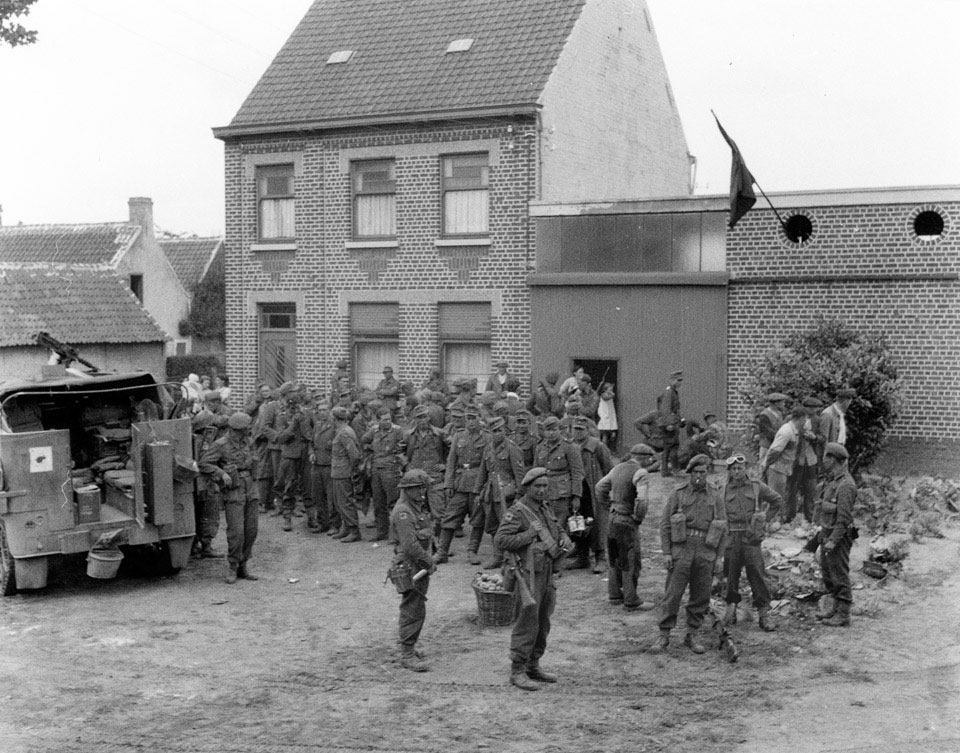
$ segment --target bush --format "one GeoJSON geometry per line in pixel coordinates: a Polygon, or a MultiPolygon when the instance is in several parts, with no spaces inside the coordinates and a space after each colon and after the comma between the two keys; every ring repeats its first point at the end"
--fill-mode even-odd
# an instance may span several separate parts
{"type": "Polygon", "coordinates": [[[168,356],[166,360],[166,368],[167,380],[173,382],[179,382],[185,379],[190,373],[213,376],[215,374],[223,375],[225,371],[223,357],[215,354],[205,354],[201,355],[180,355],[168,356]]]}
{"type": "Polygon", "coordinates": [[[882,451],[890,430],[898,418],[902,403],[902,382],[892,361],[884,336],[859,333],[841,322],[821,318],[811,329],[788,336],[779,348],[769,352],[751,368],[747,384],[739,393],[747,400],[748,442],[757,447],[756,418],[766,405],[765,396],[771,392],[782,392],[797,401],[813,395],[829,406],[839,388],[852,387],[857,393],[845,416],[848,437],[846,447],[850,454],[850,470],[855,473],[867,470],[882,451]]]}

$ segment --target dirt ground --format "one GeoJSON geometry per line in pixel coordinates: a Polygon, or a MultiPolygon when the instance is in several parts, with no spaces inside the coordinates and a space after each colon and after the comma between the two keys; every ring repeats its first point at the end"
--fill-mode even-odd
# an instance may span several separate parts
{"type": "MultiPolygon", "coordinates": [[[[813,618],[814,604],[785,603],[777,633],[761,633],[753,618],[733,628],[743,654],[737,664],[727,664],[715,649],[697,657],[680,645],[680,630],[665,656],[647,652],[657,635],[656,612],[627,613],[607,603],[603,576],[584,571],[566,572],[558,584],[558,604],[544,667],[561,675],[561,683],[527,694],[507,684],[509,628],[481,628],[471,580],[477,569],[465,563],[465,539],[455,539],[455,556],[432,581],[421,645],[433,670],[419,675],[399,667],[395,647],[398,595],[383,581],[391,550],[370,542],[346,544],[307,532],[302,517],[290,534],[280,531],[277,517],[263,516],[253,564],[261,580],[228,585],[222,581],[224,560],[194,560],[178,576],[153,578],[126,564],[113,582],[88,579],[83,558],[72,558],[53,569],[47,590],[5,599],[0,606],[0,752],[9,753],[124,751],[381,751],[423,753],[461,751],[757,751],[958,751],[960,742],[960,529],[912,546],[901,577],[879,583],[858,571],[866,543],[862,537],[854,551],[854,617],[850,629],[821,628],[813,618]]],[[[654,527],[660,508],[655,503],[642,529],[645,545],[641,592],[653,599],[664,584],[654,527]]],[[[786,533],[771,540],[771,546],[801,546],[786,533]]],[[[662,501],[669,487],[657,477],[653,487],[662,501]]]]}

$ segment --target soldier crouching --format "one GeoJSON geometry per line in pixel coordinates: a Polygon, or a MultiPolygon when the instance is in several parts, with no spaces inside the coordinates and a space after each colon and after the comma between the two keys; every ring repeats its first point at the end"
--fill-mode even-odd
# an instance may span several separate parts
{"type": "Polygon", "coordinates": [[[401,595],[399,618],[399,643],[402,666],[413,671],[427,671],[429,667],[415,648],[425,620],[427,593],[430,575],[437,571],[431,552],[433,545],[433,525],[427,502],[427,491],[432,481],[430,476],[423,470],[415,469],[405,473],[399,482],[400,496],[390,515],[391,538],[397,541],[394,558],[390,571],[390,576],[401,595]],[[426,571],[422,576],[416,577],[421,571],[426,571]]]}
{"type": "Polygon", "coordinates": [[[511,666],[510,683],[524,690],[538,690],[540,686],[535,681],[549,683],[557,682],[558,677],[540,669],[539,661],[545,651],[556,600],[554,573],[558,560],[574,549],[572,543],[561,529],[548,497],[549,482],[546,468],[536,467],[527,472],[522,481],[524,496],[507,510],[494,538],[495,545],[512,560],[517,571],[517,586],[521,592],[521,609],[511,635],[510,650],[511,666]]]}

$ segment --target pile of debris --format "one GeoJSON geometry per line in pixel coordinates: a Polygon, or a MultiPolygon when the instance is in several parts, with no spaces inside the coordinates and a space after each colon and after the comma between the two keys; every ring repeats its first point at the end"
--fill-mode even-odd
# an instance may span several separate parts
{"type": "Polygon", "coordinates": [[[907,488],[906,479],[887,476],[864,476],[857,498],[855,516],[858,524],[872,534],[907,533],[917,542],[923,536],[939,538],[943,536],[940,526],[946,521],[960,516],[960,483],[947,479],[924,477],[911,488],[907,488]]]}

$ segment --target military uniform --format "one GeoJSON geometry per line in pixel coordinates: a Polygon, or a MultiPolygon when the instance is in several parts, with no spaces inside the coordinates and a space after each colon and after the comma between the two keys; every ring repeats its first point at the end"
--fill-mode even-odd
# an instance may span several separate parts
{"type": "MultiPolygon", "coordinates": [[[[815,512],[816,519],[822,527],[819,536],[821,552],[820,561],[824,586],[827,592],[834,600],[834,606],[846,625],[849,620],[849,612],[852,601],[849,560],[852,543],[857,534],[853,524],[853,512],[857,491],[853,478],[842,464],[838,464],[829,474],[822,485],[815,512]]],[[[826,451],[837,446],[831,443],[826,451]]]]}
{"type": "Polygon", "coordinates": [[[634,476],[643,469],[639,461],[632,457],[617,465],[598,481],[595,487],[598,508],[607,510],[608,522],[606,533],[606,542],[608,562],[608,598],[611,603],[617,604],[622,603],[627,610],[638,609],[643,603],[636,591],[641,567],[641,555],[639,525],[645,517],[648,500],[643,498],[638,506],[638,496],[634,476]]]}
{"type": "MultiPolygon", "coordinates": [[[[410,568],[411,576],[422,570],[428,570],[427,574],[416,581],[401,596],[399,620],[399,643],[404,666],[419,671],[427,668],[415,656],[414,647],[418,640],[425,620],[427,593],[429,586],[429,573],[436,569],[432,558],[433,536],[433,522],[424,500],[418,499],[417,495],[403,492],[390,514],[391,537],[396,541],[393,565],[404,565],[410,568]]],[[[426,488],[430,478],[423,471],[415,470],[406,473],[400,483],[402,488],[426,488]]]]}
{"type": "MultiPolygon", "coordinates": [[[[361,453],[354,430],[346,424],[345,419],[336,426],[333,440],[331,444],[331,480],[335,500],[342,523],[342,529],[336,536],[342,539],[360,540],[358,511],[354,501],[353,490],[353,474],[361,458],[361,453]]],[[[333,411],[347,411],[338,407],[333,411]]]]}
{"type": "Polygon", "coordinates": [[[441,539],[438,551],[443,562],[448,553],[455,529],[462,524],[465,517],[469,514],[471,526],[482,534],[482,509],[478,511],[477,500],[477,484],[480,466],[488,440],[487,435],[478,429],[474,433],[465,428],[454,436],[448,453],[444,484],[448,497],[446,508],[441,526],[441,539]]]}
{"type": "Polygon", "coordinates": [[[361,439],[361,444],[370,451],[370,475],[372,498],[376,528],[376,540],[387,539],[389,531],[389,512],[399,496],[398,485],[402,469],[402,460],[405,456],[404,435],[402,428],[394,424],[385,429],[381,428],[379,422],[370,427],[361,439]]]}
{"type": "Polygon", "coordinates": [[[341,524],[339,511],[335,504],[331,479],[332,445],[335,429],[332,419],[317,419],[314,426],[311,448],[311,472],[312,480],[311,487],[318,530],[339,529],[341,524]]]}
{"type": "Polygon", "coordinates": [[[439,536],[446,500],[442,490],[447,453],[443,430],[430,425],[425,432],[416,427],[405,433],[405,452],[409,469],[421,469],[430,476],[431,483],[428,489],[428,508],[435,523],[434,533],[439,536]]]}
{"type": "Polygon", "coordinates": [[[548,498],[561,527],[565,529],[567,519],[571,512],[571,501],[574,496],[579,500],[584,478],[584,472],[580,448],[561,437],[554,443],[543,438],[537,447],[534,466],[547,469],[550,483],[548,498]]]}
{"type": "MultiPolygon", "coordinates": [[[[484,531],[493,537],[497,531],[504,512],[513,502],[525,472],[520,451],[511,441],[504,436],[501,442],[490,441],[486,448],[481,464],[476,489],[481,501],[480,508],[481,518],[476,530],[472,529],[469,551],[477,552],[484,531]]],[[[488,569],[499,566],[502,558],[499,551],[493,561],[488,564],[488,569]]]]}
{"type": "MultiPolygon", "coordinates": [[[[529,589],[534,603],[521,606],[518,618],[513,628],[510,642],[511,682],[525,689],[534,690],[540,686],[525,683],[524,676],[549,682],[557,679],[539,670],[539,660],[545,652],[556,602],[556,588],[554,580],[555,560],[563,555],[561,550],[551,550],[546,541],[551,540],[561,547],[571,546],[547,498],[540,503],[527,494],[507,510],[494,538],[494,542],[499,550],[512,554],[517,565],[517,578],[523,578],[529,589]],[[537,526],[545,532],[545,537],[537,532],[537,526]]],[[[523,480],[526,485],[533,474],[543,474],[543,468],[531,470],[523,480]]]]}
{"type": "Polygon", "coordinates": [[[258,484],[258,492],[261,508],[265,511],[279,508],[278,501],[274,486],[279,467],[280,447],[277,441],[277,426],[282,409],[280,401],[275,399],[267,402],[260,408],[252,433],[254,445],[257,455],[257,465],[256,476],[258,484]]]}
{"type": "Polygon", "coordinates": [[[709,606],[714,566],[719,555],[726,547],[727,533],[722,533],[718,544],[711,547],[706,542],[707,531],[714,520],[726,521],[726,513],[722,496],[718,490],[709,484],[698,491],[689,480],[673,492],[664,508],[660,526],[662,552],[673,557],[659,626],[661,631],[668,632],[676,625],[679,606],[688,584],[690,592],[686,608],[686,621],[688,636],[694,635],[701,625],[709,606]],[[676,543],[671,540],[671,516],[679,511],[685,517],[686,542],[676,543]]]}
{"type": "MultiPolygon", "coordinates": [[[[606,509],[602,506],[595,504],[596,487],[601,478],[611,471],[614,465],[609,449],[598,438],[584,435],[582,443],[574,440],[573,444],[580,448],[584,473],[582,485],[580,515],[594,518],[594,523],[587,536],[578,537],[575,542],[577,559],[573,564],[578,567],[590,567],[590,552],[593,551],[597,574],[601,573],[606,543],[608,522],[606,509]]],[[[580,421],[587,421],[581,417],[580,421]]]]}
{"type": "Polygon", "coordinates": [[[243,578],[256,579],[247,569],[247,562],[250,558],[258,533],[258,503],[253,475],[254,457],[245,438],[238,439],[231,431],[227,436],[217,439],[201,456],[199,467],[202,473],[211,473],[216,469],[226,473],[231,481],[224,485],[223,497],[227,531],[228,553],[228,582],[231,582],[230,573],[243,578]]]}
{"type": "Polygon", "coordinates": [[[679,433],[681,417],[679,391],[673,385],[669,385],[657,399],[657,425],[662,435],[663,454],[661,466],[661,475],[669,475],[677,469],[680,438],[679,433]]]}
{"type": "MultiPolygon", "coordinates": [[[[761,551],[762,533],[751,529],[751,518],[758,513],[765,513],[765,522],[775,519],[783,498],[766,484],[746,478],[739,482],[730,477],[725,486],[723,492],[729,535],[724,555],[724,569],[727,583],[724,598],[727,605],[734,605],[734,609],[728,611],[735,617],[735,607],[741,600],[739,589],[741,572],[745,569],[752,595],[753,604],[761,615],[761,628],[766,624],[766,615],[770,602],[770,594],[765,579],[765,566],[761,551]]],[[[727,617],[726,622],[734,621],[727,617]]]]}
{"type": "Polygon", "coordinates": [[[282,419],[278,424],[280,428],[276,437],[280,448],[280,463],[274,489],[281,495],[281,509],[284,520],[283,526],[284,530],[291,530],[291,522],[297,498],[301,489],[302,462],[304,450],[304,433],[303,424],[307,422],[307,418],[298,408],[291,414],[290,409],[284,410],[282,419]]]}
{"type": "MultiPolygon", "coordinates": [[[[195,545],[195,553],[203,557],[219,556],[212,550],[212,542],[219,531],[220,513],[222,507],[220,474],[213,468],[208,468],[196,479],[196,492],[195,519],[197,538],[195,545]]],[[[206,431],[205,423],[212,420],[212,414],[202,411],[194,417],[195,430],[193,435],[194,457],[201,458],[209,449],[215,440],[214,430],[206,431]]],[[[212,422],[208,426],[213,427],[212,422]]]]}

